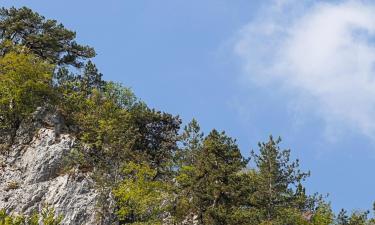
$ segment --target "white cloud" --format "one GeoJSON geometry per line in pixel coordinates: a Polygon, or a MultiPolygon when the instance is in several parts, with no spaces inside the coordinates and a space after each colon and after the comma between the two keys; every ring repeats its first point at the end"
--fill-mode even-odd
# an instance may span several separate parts
{"type": "Polygon", "coordinates": [[[250,81],[276,91],[275,87],[282,87],[278,90],[287,90],[296,94],[296,100],[301,104],[308,102],[314,102],[314,106],[308,106],[326,121],[327,127],[340,127],[344,126],[348,129],[355,130],[375,139],[375,5],[371,3],[362,1],[345,1],[338,3],[326,3],[320,2],[308,3],[302,1],[284,0],[274,0],[273,7],[261,11],[256,19],[245,26],[239,33],[234,49],[235,53],[242,58],[246,77],[250,81]]]}

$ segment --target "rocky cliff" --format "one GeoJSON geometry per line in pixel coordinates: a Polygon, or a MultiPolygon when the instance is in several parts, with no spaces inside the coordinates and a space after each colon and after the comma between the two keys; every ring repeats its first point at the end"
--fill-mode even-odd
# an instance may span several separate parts
{"type": "Polygon", "coordinates": [[[61,170],[67,155],[74,145],[75,139],[68,131],[61,116],[44,108],[39,108],[30,120],[23,122],[17,132],[12,145],[0,154],[0,209],[4,208],[10,212],[16,213],[29,214],[46,206],[46,205],[55,208],[57,214],[62,214],[64,217],[63,224],[86,225],[99,224],[97,212],[99,192],[95,189],[95,182],[90,178],[88,174],[79,173],[71,174],[61,174],[61,170]]]}

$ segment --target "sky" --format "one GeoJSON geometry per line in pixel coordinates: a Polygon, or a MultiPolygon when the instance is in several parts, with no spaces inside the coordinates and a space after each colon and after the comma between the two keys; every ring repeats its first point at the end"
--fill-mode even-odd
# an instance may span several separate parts
{"type": "Polygon", "coordinates": [[[120,82],[129,87],[150,106],[180,116],[185,123],[196,117],[206,134],[212,129],[225,130],[228,135],[236,138],[243,154],[247,157],[252,149],[257,150],[257,143],[268,139],[269,135],[282,137],[281,147],[291,149],[293,157],[300,159],[302,169],[311,171],[311,176],[306,182],[309,193],[329,194],[328,199],[336,212],[343,207],[349,210],[371,209],[375,198],[375,181],[373,175],[375,165],[375,3],[363,0],[321,1],[303,0],[235,0],[166,0],[162,1],[144,0],[131,1],[115,0],[99,1],[77,0],[53,1],[29,0],[1,0],[0,5],[5,7],[16,6],[27,6],[48,18],[56,19],[70,29],[76,31],[78,42],[92,46],[96,49],[97,57],[93,60],[104,75],[104,79],[120,82]]]}

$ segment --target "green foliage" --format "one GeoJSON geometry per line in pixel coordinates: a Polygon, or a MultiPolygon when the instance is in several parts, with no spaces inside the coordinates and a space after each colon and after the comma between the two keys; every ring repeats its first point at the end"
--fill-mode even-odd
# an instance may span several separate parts
{"type": "Polygon", "coordinates": [[[7,213],[5,209],[0,210],[0,225],[60,225],[62,220],[63,220],[63,216],[61,215],[56,216],[55,214],[55,210],[52,208],[47,207],[43,209],[42,209],[40,213],[35,213],[29,216],[17,215],[12,215],[7,213]]]}
{"type": "Polygon", "coordinates": [[[355,211],[349,216],[348,216],[346,211],[345,210],[341,210],[338,215],[335,222],[335,225],[370,225],[375,224],[375,221],[372,219],[368,219],[368,217],[369,211],[355,211]]]}
{"type": "Polygon", "coordinates": [[[117,200],[118,206],[117,214],[119,217],[122,224],[162,224],[163,214],[168,210],[168,200],[171,196],[168,192],[169,187],[166,182],[155,180],[155,176],[157,175],[157,171],[151,168],[146,164],[137,164],[130,162],[123,168],[124,180],[113,190],[113,194],[117,200]]]}
{"type": "MultiPolygon", "coordinates": [[[[62,89],[62,104],[60,105],[70,124],[77,126],[79,130],[77,131],[78,142],[74,154],[71,154],[69,158],[73,160],[76,164],[69,163],[69,166],[77,166],[86,171],[92,171],[95,167],[99,177],[106,177],[113,174],[113,179],[118,179],[120,168],[124,162],[131,160],[131,147],[134,141],[135,133],[131,123],[131,115],[128,109],[124,108],[124,102],[128,102],[133,105],[134,97],[131,91],[121,86],[112,83],[108,83],[103,87],[110,92],[100,90],[96,88],[92,88],[89,93],[79,91],[75,91],[69,88],[62,89]]],[[[75,87],[76,80],[66,85],[75,87]]],[[[109,180],[109,183],[113,183],[113,180],[109,180]]]]}
{"type": "Polygon", "coordinates": [[[60,24],[55,20],[46,19],[37,13],[26,7],[19,8],[19,9],[13,7],[9,9],[3,8],[0,9],[0,37],[1,55],[5,55],[9,50],[4,43],[10,41],[16,45],[24,46],[31,50],[33,54],[37,55],[53,64],[64,65],[72,65],[80,68],[83,64],[81,60],[95,56],[95,51],[90,47],[77,44],[75,40],[76,34],[75,32],[68,30],[61,24],[60,24]]]}
{"type": "Polygon", "coordinates": [[[330,225],[333,223],[334,219],[334,214],[330,206],[331,205],[329,205],[325,203],[321,203],[317,208],[312,216],[311,221],[313,225],[330,225]]]}
{"type": "Polygon", "coordinates": [[[349,217],[347,216],[347,212],[343,209],[342,209],[337,216],[336,220],[336,224],[339,225],[348,225],[349,221],[349,217]]]}
{"type": "Polygon", "coordinates": [[[309,210],[306,204],[310,203],[304,193],[304,189],[300,183],[310,174],[301,172],[299,169],[299,161],[290,162],[290,150],[281,150],[278,145],[281,140],[279,139],[275,141],[271,136],[268,142],[259,144],[259,155],[252,152],[252,159],[256,166],[258,171],[258,175],[256,179],[257,190],[255,191],[252,204],[259,208],[261,213],[266,220],[271,220],[278,217],[280,210],[283,210],[288,207],[299,208],[303,210],[309,210]],[[300,201],[301,197],[307,200],[304,201],[300,201]]]}
{"type": "MultiPolygon", "coordinates": [[[[239,193],[237,193],[239,181],[238,173],[246,166],[247,162],[240,153],[239,149],[234,140],[227,136],[214,130],[200,143],[199,129],[189,129],[188,127],[187,131],[192,130],[195,132],[185,132],[192,136],[186,140],[194,140],[187,143],[193,143],[188,145],[195,154],[188,153],[189,157],[193,156],[193,159],[188,159],[191,165],[181,167],[177,180],[180,186],[181,192],[177,203],[178,207],[184,210],[188,207],[190,211],[197,215],[199,224],[232,224],[232,209],[236,204],[239,193]]],[[[198,128],[194,123],[191,126],[198,128]]],[[[183,218],[178,212],[178,217],[183,218]]]]}
{"type": "Polygon", "coordinates": [[[32,54],[11,52],[0,58],[0,124],[3,129],[15,129],[20,123],[22,119],[28,117],[31,113],[35,111],[38,106],[42,106],[52,102],[54,91],[52,87],[52,71],[53,69],[51,65],[41,60],[32,54]]]}
{"type": "MultiPolygon", "coordinates": [[[[59,225],[63,219],[63,215],[60,215],[56,216],[55,210],[52,208],[47,207],[43,209],[42,210],[40,214],[42,214],[39,216],[42,223],[42,225],[59,225]]],[[[37,215],[36,217],[35,215],[31,217],[31,221],[36,221],[37,215]]]]}
{"type": "Polygon", "coordinates": [[[132,157],[139,161],[147,161],[151,167],[157,169],[157,178],[167,177],[172,174],[174,165],[173,163],[174,157],[178,149],[177,143],[179,136],[178,134],[181,122],[179,118],[170,114],[154,110],[149,108],[143,104],[139,104],[131,110],[131,116],[132,126],[137,131],[132,148],[132,153],[137,154],[132,157]],[[136,158],[141,157],[141,160],[136,158]]]}
{"type": "Polygon", "coordinates": [[[87,95],[89,95],[94,89],[98,90],[102,90],[104,87],[105,83],[102,79],[102,75],[98,70],[95,64],[94,64],[90,61],[88,61],[84,68],[83,75],[78,77],[79,78],[81,87],[80,86],[80,91],[87,95]]]}
{"type": "MultiPolygon", "coordinates": [[[[21,225],[25,224],[24,221],[25,220],[24,217],[20,216],[14,216],[8,215],[4,209],[2,210],[0,210],[0,225],[21,225]]],[[[32,222],[30,225],[34,225],[32,222]]]]}
{"type": "Polygon", "coordinates": [[[293,225],[308,225],[310,224],[307,218],[305,218],[303,214],[296,208],[290,207],[286,207],[282,209],[281,209],[276,213],[278,213],[275,219],[271,220],[273,224],[278,225],[286,225],[284,224],[293,225]]]}
{"type": "Polygon", "coordinates": [[[112,82],[104,82],[105,86],[104,87],[104,94],[105,98],[110,99],[112,99],[117,107],[123,109],[130,110],[134,108],[137,104],[142,105],[138,100],[137,98],[131,90],[118,83],[112,82]]]}
{"type": "Polygon", "coordinates": [[[323,208],[319,208],[319,213],[315,208],[318,203],[319,197],[306,195],[302,182],[309,175],[300,171],[298,161],[290,161],[290,150],[281,150],[279,146],[280,140],[274,141],[272,137],[267,143],[259,143],[259,154],[252,153],[252,159],[256,168],[245,168],[248,161],[242,157],[238,148],[233,140],[225,135],[214,130],[202,140],[198,127],[195,122],[188,125],[183,134],[182,161],[177,177],[177,195],[175,216],[177,221],[183,221],[190,217],[192,213],[197,216],[197,224],[255,224],[294,224],[299,225],[312,224],[312,217],[316,214],[315,221],[317,225],[329,216],[323,213],[323,208]]]}
{"type": "Polygon", "coordinates": [[[202,149],[202,146],[204,134],[200,131],[200,127],[198,123],[194,118],[186,127],[185,125],[183,132],[181,136],[181,141],[182,145],[179,149],[177,155],[178,162],[179,166],[189,166],[194,165],[198,156],[199,151],[202,149]]]}

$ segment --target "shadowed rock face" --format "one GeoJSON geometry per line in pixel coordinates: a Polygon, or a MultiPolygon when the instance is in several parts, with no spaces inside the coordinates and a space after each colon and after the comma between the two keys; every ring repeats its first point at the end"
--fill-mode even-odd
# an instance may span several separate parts
{"type": "Polygon", "coordinates": [[[96,214],[97,202],[99,194],[94,187],[94,182],[87,174],[77,173],[73,175],[63,175],[59,174],[63,165],[66,155],[71,150],[75,140],[74,137],[67,132],[62,132],[65,128],[62,118],[43,109],[38,109],[32,120],[22,124],[17,133],[14,143],[9,150],[0,154],[0,209],[3,208],[10,212],[29,214],[48,205],[55,208],[57,214],[64,215],[63,224],[86,225],[103,224],[103,222],[99,222],[96,214]]]}

